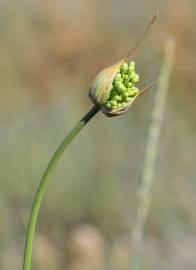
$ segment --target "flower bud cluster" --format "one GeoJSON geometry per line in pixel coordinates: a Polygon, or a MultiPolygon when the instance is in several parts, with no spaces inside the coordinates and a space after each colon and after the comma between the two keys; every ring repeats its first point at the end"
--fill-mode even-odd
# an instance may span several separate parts
{"type": "Polygon", "coordinates": [[[134,84],[138,82],[139,80],[139,75],[135,73],[135,62],[131,61],[130,63],[125,62],[121,65],[116,74],[113,81],[112,87],[109,98],[107,100],[105,105],[107,108],[112,110],[115,109],[126,106],[127,104],[131,102],[133,98],[137,95],[139,91],[137,87],[136,88],[134,84]]]}

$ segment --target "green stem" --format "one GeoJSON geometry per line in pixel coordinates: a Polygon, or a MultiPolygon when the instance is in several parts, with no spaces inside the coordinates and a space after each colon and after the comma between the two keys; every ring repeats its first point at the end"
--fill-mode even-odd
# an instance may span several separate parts
{"type": "Polygon", "coordinates": [[[30,270],[31,264],[31,259],[33,242],[36,224],[39,211],[40,207],[43,197],[48,181],[48,179],[50,175],[56,166],[59,160],[64,152],[68,146],[80,131],[95,115],[99,110],[98,106],[93,106],[91,110],[77,123],[64,139],[60,145],[57,149],[50,161],[43,175],[35,196],[31,212],[26,235],[26,240],[24,253],[23,270],[30,270]]]}

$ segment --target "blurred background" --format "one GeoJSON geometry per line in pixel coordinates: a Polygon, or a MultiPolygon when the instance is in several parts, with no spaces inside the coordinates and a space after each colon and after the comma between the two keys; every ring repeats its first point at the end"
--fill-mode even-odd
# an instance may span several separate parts
{"type": "MultiPolygon", "coordinates": [[[[196,41],[195,31],[196,27],[196,2],[192,0],[155,1],[129,0],[71,0],[46,1],[30,0],[0,0],[0,204],[0,270],[21,269],[26,227],[34,194],[43,172],[52,154],[69,130],[92,106],[88,98],[88,88],[90,83],[100,69],[115,62],[133,45],[154,13],[155,9],[159,9],[159,18],[146,39],[133,55],[136,65],[136,70],[140,75],[140,88],[158,77],[163,57],[163,43],[170,36],[175,38],[177,47],[170,89],[165,110],[152,195],[152,205],[147,222],[142,257],[142,269],[192,270],[196,268],[196,180],[195,158],[196,150],[196,59],[195,55],[196,41]]],[[[127,269],[130,247],[130,235],[136,209],[136,193],[141,172],[143,156],[154,94],[153,90],[137,101],[128,113],[120,117],[110,119],[99,113],[82,132],[68,149],[50,180],[39,217],[33,255],[33,269],[96,270],[106,269],[119,270],[127,269]]]]}

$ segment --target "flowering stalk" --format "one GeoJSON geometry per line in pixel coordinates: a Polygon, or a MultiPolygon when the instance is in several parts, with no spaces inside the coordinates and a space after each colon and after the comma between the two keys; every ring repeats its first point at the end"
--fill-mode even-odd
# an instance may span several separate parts
{"type": "Polygon", "coordinates": [[[81,130],[96,114],[99,110],[99,107],[95,106],[93,106],[91,110],[82,118],[68,134],[62,142],[54,154],[46,169],[42,178],[39,186],[36,193],[32,208],[29,222],[27,230],[25,249],[24,253],[23,270],[29,270],[31,265],[31,258],[33,242],[34,235],[37,218],[39,211],[39,210],[43,197],[48,181],[48,179],[50,175],[54,169],[57,163],[61,157],[63,153],[69,145],[81,130]]]}
{"type": "Polygon", "coordinates": [[[36,223],[40,207],[50,174],[52,173],[62,155],[68,146],[80,131],[93,117],[100,109],[106,116],[116,116],[121,114],[128,110],[128,108],[132,105],[133,101],[143,93],[154,85],[154,82],[140,91],[135,85],[139,80],[139,76],[134,72],[135,65],[134,61],[128,62],[128,58],[133,51],[139,44],[155,20],[157,15],[157,12],[139,40],[126,56],[116,64],[109,67],[100,72],[90,86],[89,95],[90,98],[95,105],[76,125],[68,134],[63,141],[54,154],[45,171],[36,193],[31,212],[27,231],[23,265],[23,270],[30,270],[32,249],[36,223]]]}

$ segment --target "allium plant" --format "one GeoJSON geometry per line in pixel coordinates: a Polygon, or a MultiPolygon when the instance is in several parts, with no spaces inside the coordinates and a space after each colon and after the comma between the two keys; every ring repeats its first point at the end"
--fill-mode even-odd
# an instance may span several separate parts
{"type": "Polygon", "coordinates": [[[158,12],[155,15],[138,41],[135,45],[120,61],[113,65],[102,70],[96,77],[90,86],[89,96],[94,105],[90,110],[73,128],[64,139],[53,155],[43,175],[35,196],[31,212],[27,230],[25,248],[24,253],[23,270],[30,270],[33,241],[37,219],[40,207],[50,174],[51,174],[65,150],[84,126],[95,116],[97,112],[101,110],[106,116],[112,117],[120,115],[129,109],[132,104],[140,95],[153,86],[156,82],[152,83],[140,91],[135,85],[139,80],[139,76],[135,71],[135,63],[128,60],[134,50],[136,49],[149,29],[156,19],[158,12]]]}

